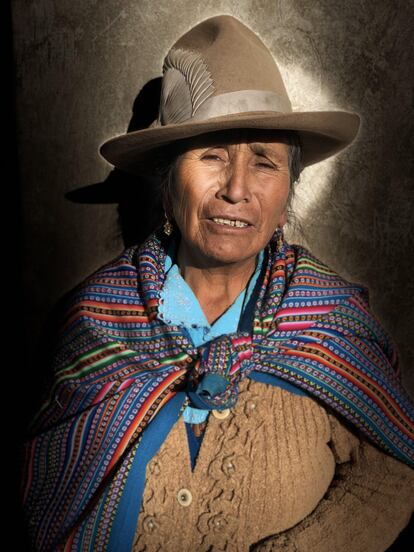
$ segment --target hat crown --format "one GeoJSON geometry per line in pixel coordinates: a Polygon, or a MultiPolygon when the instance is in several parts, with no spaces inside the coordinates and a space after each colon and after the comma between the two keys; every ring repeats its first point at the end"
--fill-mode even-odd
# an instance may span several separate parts
{"type": "Polygon", "coordinates": [[[246,113],[254,111],[292,112],[292,107],[278,67],[270,51],[256,34],[245,25],[230,15],[222,15],[210,18],[198,24],[178,39],[164,58],[162,86],[158,119],[150,126],[160,126],[194,120],[205,120],[214,117],[237,113],[246,113]]]}
{"type": "Polygon", "coordinates": [[[177,40],[172,48],[180,48],[197,52],[202,56],[212,76],[217,94],[239,90],[268,90],[276,93],[288,100],[288,95],[279,69],[270,51],[257,34],[237,19],[229,15],[220,15],[206,20],[198,24],[177,40]]]}

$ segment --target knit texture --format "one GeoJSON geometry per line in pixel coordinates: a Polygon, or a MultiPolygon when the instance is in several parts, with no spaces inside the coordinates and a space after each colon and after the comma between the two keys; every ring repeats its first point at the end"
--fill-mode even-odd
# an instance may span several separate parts
{"type": "Polygon", "coordinates": [[[331,435],[327,412],[312,399],[296,396],[282,389],[245,378],[240,384],[240,394],[237,404],[226,419],[218,419],[211,413],[208,419],[207,427],[194,469],[190,470],[189,455],[183,419],[178,420],[157,454],[148,465],[145,489],[137,526],[133,551],[138,552],[162,550],[166,552],[222,550],[240,552],[249,550],[249,546],[268,536],[293,526],[311,512],[322,498],[331,483],[335,469],[334,457],[328,445],[331,435]],[[192,501],[189,507],[182,506],[176,498],[183,487],[192,493],[192,501]]]}
{"type": "Polygon", "coordinates": [[[271,544],[289,538],[293,552],[296,542],[307,552],[325,551],[344,552],[381,552],[386,550],[406,524],[414,506],[414,470],[358,437],[334,415],[311,397],[298,396],[276,386],[265,384],[247,378],[241,382],[238,403],[225,419],[217,419],[211,412],[194,471],[190,467],[183,417],[177,421],[160,449],[147,466],[145,488],[134,539],[133,552],[219,551],[244,552],[254,549],[284,550],[283,546],[271,548],[271,544]],[[181,489],[191,493],[191,503],[184,507],[178,500],[181,489]],[[295,539],[289,530],[295,527],[295,539]],[[369,453],[369,463],[363,456],[369,453]]]}
{"type": "Polygon", "coordinates": [[[220,336],[196,349],[178,326],[167,325],[157,318],[158,299],[165,278],[164,263],[169,240],[160,227],[141,244],[126,249],[116,258],[97,270],[76,288],[69,299],[54,353],[54,378],[45,401],[31,425],[31,437],[25,444],[25,458],[22,488],[22,501],[32,541],[37,550],[89,550],[106,549],[125,482],[145,429],[177,392],[184,389],[195,405],[210,409],[233,407],[237,402],[239,382],[253,370],[276,375],[300,387],[345,418],[383,450],[409,464],[414,466],[414,405],[401,383],[396,347],[379,322],[369,309],[367,288],[345,280],[301,246],[288,244],[279,232],[275,232],[265,249],[265,271],[258,296],[251,328],[220,336]],[[204,393],[212,377],[215,395],[204,393]]]}

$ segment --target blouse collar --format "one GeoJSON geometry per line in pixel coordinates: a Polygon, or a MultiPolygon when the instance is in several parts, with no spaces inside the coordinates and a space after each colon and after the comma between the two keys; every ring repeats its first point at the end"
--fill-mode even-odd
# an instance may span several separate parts
{"type": "Polygon", "coordinates": [[[169,324],[181,326],[203,332],[203,335],[210,334],[219,335],[237,330],[240,317],[249,299],[254,288],[261,269],[264,256],[264,249],[259,252],[255,270],[245,288],[239,294],[234,301],[214,323],[210,325],[194,292],[181,275],[176,259],[178,248],[178,239],[173,239],[170,244],[167,251],[165,262],[165,271],[166,275],[160,298],[159,311],[159,317],[169,324]]]}

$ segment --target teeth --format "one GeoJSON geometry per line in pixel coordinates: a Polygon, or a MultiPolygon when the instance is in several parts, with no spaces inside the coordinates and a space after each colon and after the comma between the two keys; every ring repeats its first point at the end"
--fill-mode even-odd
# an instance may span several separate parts
{"type": "Polygon", "coordinates": [[[228,225],[238,227],[244,227],[248,226],[248,224],[244,222],[237,220],[232,220],[220,218],[214,218],[212,219],[215,223],[228,225]]]}

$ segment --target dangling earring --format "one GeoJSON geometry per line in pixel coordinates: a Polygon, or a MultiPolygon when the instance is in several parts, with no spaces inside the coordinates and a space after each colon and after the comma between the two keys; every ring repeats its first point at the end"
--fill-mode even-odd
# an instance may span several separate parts
{"type": "Polygon", "coordinates": [[[166,212],[164,211],[165,218],[166,220],[163,227],[164,233],[169,236],[172,232],[173,231],[173,227],[167,216],[166,212]]]}
{"type": "Polygon", "coordinates": [[[281,247],[283,243],[284,237],[283,227],[277,226],[275,233],[276,233],[276,237],[278,245],[278,247],[281,247]]]}

